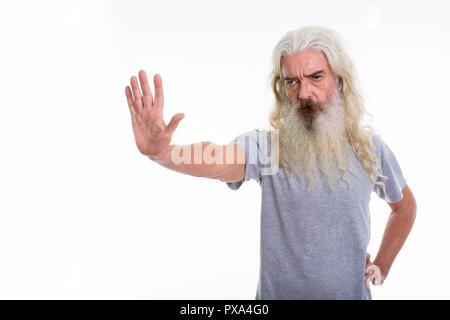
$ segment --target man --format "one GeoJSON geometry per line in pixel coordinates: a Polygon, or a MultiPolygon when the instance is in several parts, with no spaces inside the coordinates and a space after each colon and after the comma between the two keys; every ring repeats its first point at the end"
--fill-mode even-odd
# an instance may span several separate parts
{"type": "Polygon", "coordinates": [[[393,153],[379,135],[375,135],[371,127],[361,125],[365,110],[357,88],[354,67],[337,33],[327,28],[305,27],[287,33],[274,48],[272,81],[276,105],[269,119],[274,130],[252,130],[239,136],[226,146],[205,142],[184,146],[170,145],[171,138],[184,114],[175,114],[167,126],[162,118],[163,94],[161,76],[154,75],[155,99],[150,91],[145,72],[140,70],[141,94],[136,77],[131,77],[131,88],[126,86],[126,94],[132,118],[133,131],[139,151],[163,166],[182,173],[224,181],[232,189],[238,189],[244,181],[255,179],[262,187],[261,224],[261,264],[256,299],[372,299],[368,282],[382,284],[386,278],[394,260],[411,230],[416,214],[416,203],[393,153]],[[378,253],[373,264],[367,251],[370,234],[369,200],[372,191],[387,202],[392,209],[378,253]]]}

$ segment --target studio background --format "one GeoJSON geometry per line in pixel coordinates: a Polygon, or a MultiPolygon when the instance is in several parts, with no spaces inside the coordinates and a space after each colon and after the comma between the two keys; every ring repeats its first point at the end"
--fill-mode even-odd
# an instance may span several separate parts
{"type": "MultiPolygon", "coordinates": [[[[185,144],[206,141],[225,144],[240,134],[256,128],[268,130],[273,97],[268,80],[273,47],[286,32],[305,25],[327,26],[341,33],[347,41],[375,127],[394,153],[417,202],[417,218],[411,233],[395,262],[385,283],[372,289],[373,299],[450,299],[448,245],[450,241],[448,200],[448,85],[450,81],[449,4],[445,1],[80,1],[0,1],[1,58],[0,63],[0,160],[0,299],[254,299],[259,270],[260,186],[254,181],[247,182],[237,191],[230,190],[224,182],[180,174],[162,167],[140,154],[135,144],[124,88],[139,70],[144,69],[152,82],[155,73],[161,74],[165,93],[164,117],[167,124],[175,113],[185,113],[173,137],[172,144],[185,144]]],[[[390,211],[390,207],[373,192],[370,207],[372,225],[369,252],[375,258],[390,211]]]]}

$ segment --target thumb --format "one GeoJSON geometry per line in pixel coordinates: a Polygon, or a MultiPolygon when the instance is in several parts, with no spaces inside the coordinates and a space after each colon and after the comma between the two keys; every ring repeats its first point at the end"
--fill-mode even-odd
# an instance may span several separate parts
{"type": "Polygon", "coordinates": [[[183,113],[179,113],[175,115],[174,115],[171,120],[167,126],[167,130],[171,136],[176,129],[180,121],[184,118],[184,114],[183,113]]]}
{"type": "Polygon", "coordinates": [[[370,255],[368,252],[366,255],[365,271],[366,274],[367,272],[368,267],[372,264],[370,260],[370,255]]]}
{"type": "Polygon", "coordinates": [[[368,252],[366,255],[366,264],[370,263],[370,255],[368,252]]]}

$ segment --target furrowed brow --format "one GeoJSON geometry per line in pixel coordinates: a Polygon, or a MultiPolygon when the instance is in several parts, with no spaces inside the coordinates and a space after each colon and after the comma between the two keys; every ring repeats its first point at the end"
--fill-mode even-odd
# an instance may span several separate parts
{"type": "Polygon", "coordinates": [[[311,77],[324,73],[324,70],[318,70],[320,71],[316,71],[310,74],[304,76],[307,77],[311,77]]]}
{"type": "MultiPolygon", "coordinates": [[[[324,70],[320,70],[316,71],[310,74],[304,76],[307,77],[311,77],[321,74],[325,73],[324,72],[324,70]]],[[[283,78],[286,80],[295,80],[299,79],[296,77],[288,76],[283,78]]]]}

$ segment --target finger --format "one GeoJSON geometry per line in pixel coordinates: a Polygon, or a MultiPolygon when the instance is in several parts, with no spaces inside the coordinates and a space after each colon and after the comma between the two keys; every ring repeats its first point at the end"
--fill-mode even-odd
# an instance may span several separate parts
{"type": "Polygon", "coordinates": [[[164,96],[162,83],[162,79],[160,75],[159,74],[155,74],[154,78],[155,94],[155,102],[154,106],[162,113],[164,101],[164,96]]]}
{"type": "Polygon", "coordinates": [[[378,266],[374,265],[374,280],[371,282],[375,285],[381,285],[382,278],[381,271],[378,266]]]}
{"type": "Polygon", "coordinates": [[[365,273],[368,273],[370,269],[371,265],[372,265],[374,264],[369,261],[370,262],[366,263],[365,269],[365,273]]]}
{"type": "Polygon", "coordinates": [[[372,274],[373,276],[374,270],[373,265],[374,264],[370,263],[366,266],[365,273],[365,277],[366,281],[372,274]]]}
{"type": "Polygon", "coordinates": [[[139,73],[139,78],[142,90],[143,96],[143,106],[146,107],[152,107],[153,102],[153,98],[151,90],[149,86],[148,79],[146,74],[144,70],[140,70],[139,73]]]}
{"type": "Polygon", "coordinates": [[[141,110],[143,106],[142,100],[142,96],[140,90],[138,86],[137,78],[134,76],[132,76],[130,81],[131,83],[134,101],[135,106],[137,111],[141,110]]]}
{"type": "Polygon", "coordinates": [[[373,277],[373,276],[369,278],[366,282],[367,287],[369,288],[370,284],[371,281],[373,285],[374,284],[373,281],[374,280],[373,277]]]}
{"type": "Polygon", "coordinates": [[[375,273],[374,276],[374,278],[372,282],[375,285],[381,285],[381,275],[379,273],[375,273]]]}
{"type": "Polygon", "coordinates": [[[367,281],[372,277],[374,276],[375,271],[373,270],[369,270],[365,275],[365,281],[367,281]]]}
{"type": "Polygon", "coordinates": [[[131,90],[129,86],[126,86],[125,91],[126,96],[128,105],[129,107],[130,112],[133,116],[136,112],[134,102],[132,95],[132,94],[131,90]]]}
{"type": "Polygon", "coordinates": [[[167,126],[168,134],[170,135],[174,134],[173,133],[176,129],[180,121],[184,118],[184,114],[180,113],[175,115],[174,115],[171,120],[167,126]]]}
{"type": "Polygon", "coordinates": [[[365,279],[366,277],[366,281],[373,281],[371,282],[375,285],[380,285],[381,283],[381,272],[378,266],[371,264],[368,269],[367,268],[365,279]]]}
{"type": "Polygon", "coordinates": [[[366,264],[370,263],[370,255],[368,252],[366,255],[366,264]]]}

